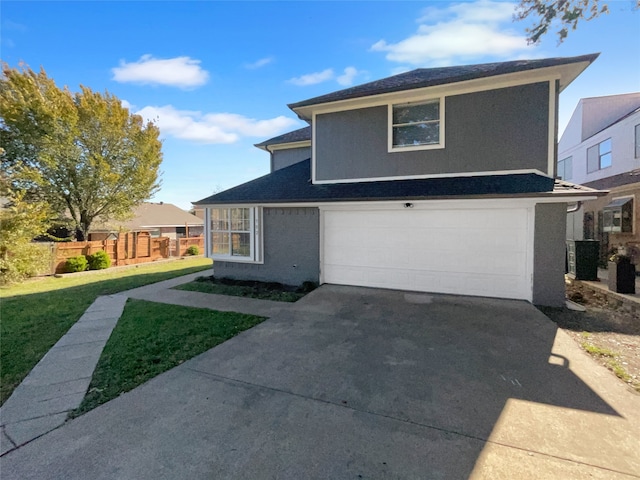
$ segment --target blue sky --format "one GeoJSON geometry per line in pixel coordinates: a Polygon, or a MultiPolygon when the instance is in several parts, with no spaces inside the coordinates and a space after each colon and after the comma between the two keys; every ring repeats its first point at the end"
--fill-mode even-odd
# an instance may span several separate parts
{"type": "Polygon", "coordinates": [[[478,1],[274,2],[163,1],[61,2],[2,1],[1,8],[0,58],[14,68],[21,61],[35,69],[42,67],[60,85],[76,91],[81,84],[98,91],[107,90],[122,99],[131,111],[156,120],[163,135],[162,189],[153,200],[169,202],[188,210],[192,202],[269,172],[269,155],[252,145],[304,125],[286,104],[416,68],[520,59],[578,55],[600,51],[602,56],[560,95],[560,134],[580,98],[640,91],[640,11],[634,11],[632,0],[609,1],[611,14],[581,25],[559,46],[554,34],[547,35],[539,45],[527,46],[525,36],[526,22],[511,22],[514,3],[483,0],[478,1]]]}

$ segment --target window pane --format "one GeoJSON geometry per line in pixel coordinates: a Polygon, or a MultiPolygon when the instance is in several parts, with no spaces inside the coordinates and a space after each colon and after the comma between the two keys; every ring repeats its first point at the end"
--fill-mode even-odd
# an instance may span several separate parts
{"type": "Polygon", "coordinates": [[[611,153],[606,153],[600,157],[600,168],[604,168],[609,167],[612,165],[612,157],[611,153]]]}
{"type": "Polygon", "coordinates": [[[599,162],[598,145],[592,147],[587,150],[587,173],[590,173],[599,170],[599,162]]]}
{"type": "Polygon", "coordinates": [[[250,223],[249,210],[251,209],[245,208],[239,208],[235,209],[231,209],[231,231],[250,231],[250,223]]]}
{"type": "Polygon", "coordinates": [[[239,256],[250,257],[250,233],[231,233],[232,254],[234,256],[239,256]]]}
{"type": "Polygon", "coordinates": [[[423,104],[394,106],[393,109],[393,124],[395,125],[399,124],[416,123],[437,120],[439,119],[439,101],[432,102],[423,104]]]}
{"type": "Polygon", "coordinates": [[[571,180],[572,176],[572,157],[568,157],[568,158],[564,160],[564,175],[562,178],[565,180],[571,180]]]}
{"type": "Polygon", "coordinates": [[[611,139],[608,139],[600,143],[600,155],[602,155],[606,153],[611,152],[612,148],[611,143],[611,139]]]}
{"type": "Polygon", "coordinates": [[[435,123],[422,124],[407,126],[393,128],[393,146],[405,146],[422,145],[439,144],[439,122],[433,122],[435,123]]]}
{"type": "Polygon", "coordinates": [[[212,235],[212,254],[223,254],[229,255],[229,233],[213,232],[212,235]]]}
{"type": "Polygon", "coordinates": [[[228,219],[229,209],[211,209],[211,227],[213,231],[229,230],[229,223],[228,219]]]}

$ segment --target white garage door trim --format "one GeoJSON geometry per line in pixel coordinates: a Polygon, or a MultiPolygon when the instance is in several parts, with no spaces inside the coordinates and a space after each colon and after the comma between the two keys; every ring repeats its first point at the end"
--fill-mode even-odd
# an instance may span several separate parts
{"type": "Polygon", "coordinates": [[[414,202],[407,208],[400,202],[363,205],[337,205],[321,207],[321,247],[320,251],[321,283],[331,283],[393,289],[532,300],[534,221],[535,203],[531,201],[510,199],[503,200],[446,201],[414,202]],[[480,249],[483,253],[478,255],[473,248],[480,249]]]}

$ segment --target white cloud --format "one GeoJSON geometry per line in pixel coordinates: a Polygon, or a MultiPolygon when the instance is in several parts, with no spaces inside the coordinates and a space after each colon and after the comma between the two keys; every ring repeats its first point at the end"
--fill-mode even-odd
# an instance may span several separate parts
{"type": "Polygon", "coordinates": [[[125,83],[152,84],[173,86],[181,88],[193,88],[204,84],[208,81],[209,73],[200,67],[200,61],[185,56],[167,59],[157,59],[148,54],[142,56],[138,61],[129,63],[120,60],[120,66],[112,69],[113,79],[118,82],[125,83]]]}
{"type": "Polygon", "coordinates": [[[260,59],[255,62],[252,63],[248,63],[243,66],[248,69],[258,69],[267,65],[273,62],[275,58],[271,57],[267,57],[260,59]]]}
{"type": "Polygon", "coordinates": [[[265,120],[258,120],[231,113],[204,113],[197,111],[179,110],[170,105],[160,107],[154,106],[148,106],[135,113],[147,120],[154,121],[163,135],[194,142],[209,144],[223,144],[234,143],[242,137],[257,137],[261,138],[274,136],[295,126],[299,122],[288,117],[280,116],[265,120]]]}
{"type": "Polygon", "coordinates": [[[526,36],[515,31],[505,25],[511,22],[516,4],[487,0],[479,0],[473,3],[463,3],[453,4],[443,8],[429,7],[418,20],[420,26],[415,34],[396,43],[389,43],[382,39],[370,47],[372,51],[386,52],[386,58],[391,61],[409,64],[416,66],[444,66],[461,61],[468,61],[487,56],[501,58],[522,57],[524,53],[534,47],[527,45],[526,36]]]}
{"type": "Polygon", "coordinates": [[[334,73],[333,69],[326,69],[321,72],[318,72],[304,75],[297,77],[292,78],[287,82],[300,86],[306,86],[321,83],[330,80],[334,78],[334,73]]]}
{"type": "Polygon", "coordinates": [[[344,86],[348,86],[352,85],[356,76],[361,73],[355,67],[349,66],[344,69],[344,74],[337,77],[336,79],[339,84],[344,86]]]}
{"type": "Polygon", "coordinates": [[[122,107],[129,109],[130,111],[136,108],[131,104],[131,103],[124,99],[121,99],[121,103],[122,107]]]}

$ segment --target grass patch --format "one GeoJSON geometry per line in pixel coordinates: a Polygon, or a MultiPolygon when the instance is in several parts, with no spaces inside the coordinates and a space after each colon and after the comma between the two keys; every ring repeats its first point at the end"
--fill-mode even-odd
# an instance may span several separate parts
{"type": "Polygon", "coordinates": [[[192,282],[175,287],[175,289],[215,294],[245,297],[286,302],[294,302],[306,295],[318,286],[312,282],[305,282],[302,286],[296,287],[273,282],[266,282],[239,280],[224,278],[219,278],[211,276],[207,277],[202,276],[192,282]]]}
{"type": "Polygon", "coordinates": [[[0,288],[1,315],[0,330],[0,405],[9,397],[15,388],[42,357],[68,330],[82,315],[98,296],[117,293],[137,287],[200,271],[211,268],[211,260],[200,258],[154,264],[145,264],[135,268],[103,270],[90,275],[71,275],[60,278],[50,277],[32,280],[8,287],[0,288]]]}
{"type": "Polygon", "coordinates": [[[78,416],[136,387],[163,372],[225,341],[241,332],[262,322],[265,318],[252,315],[215,311],[204,309],[161,304],[139,300],[129,299],[122,316],[107,343],[92,378],[88,392],[79,408],[72,412],[72,416],[78,416]]]}
{"type": "Polygon", "coordinates": [[[585,342],[581,345],[586,351],[592,355],[595,355],[603,357],[614,358],[616,354],[610,350],[596,346],[589,343],[585,342]]]}
{"type": "MultiPolygon", "coordinates": [[[[587,342],[583,342],[581,345],[585,351],[593,356],[598,356],[606,359],[606,365],[617,377],[626,382],[630,382],[631,377],[624,368],[618,361],[616,353],[608,349],[597,346],[587,342]]],[[[637,385],[633,387],[638,391],[638,387],[637,385]]]]}

